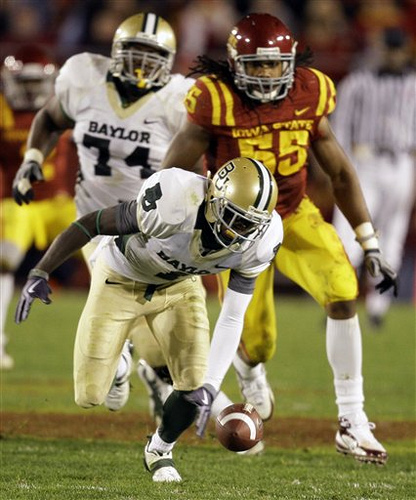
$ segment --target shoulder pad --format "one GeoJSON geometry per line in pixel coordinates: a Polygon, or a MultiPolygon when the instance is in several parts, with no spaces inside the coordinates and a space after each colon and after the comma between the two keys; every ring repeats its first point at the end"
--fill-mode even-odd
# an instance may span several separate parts
{"type": "Polygon", "coordinates": [[[179,74],[174,74],[168,83],[155,94],[158,98],[165,105],[166,111],[165,109],[166,116],[171,125],[175,132],[186,118],[186,110],[184,104],[185,97],[190,87],[194,84],[195,80],[191,78],[187,78],[179,74]]]}
{"type": "Polygon", "coordinates": [[[202,76],[196,80],[195,84],[190,89],[185,100],[185,105],[188,112],[189,119],[193,122],[201,126],[206,128],[224,125],[227,126],[235,126],[235,120],[232,111],[234,103],[234,96],[228,85],[223,82],[214,76],[202,76]]]}
{"type": "Polygon", "coordinates": [[[195,79],[193,78],[186,77],[180,74],[172,74],[170,79],[168,83],[163,87],[171,93],[178,93],[183,91],[184,95],[195,82],[195,79]]]}
{"type": "Polygon", "coordinates": [[[257,257],[260,262],[269,262],[273,260],[283,240],[283,226],[281,218],[279,214],[274,210],[271,223],[268,229],[263,236],[259,242],[257,246],[257,257]]]}
{"type": "Polygon", "coordinates": [[[105,81],[107,73],[112,59],[101,55],[84,52],[73,56],[68,59],[62,67],[57,78],[57,84],[81,88],[88,87],[93,87],[105,81]]]}
{"type": "Polygon", "coordinates": [[[311,96],[316,96],[315,103],[316,107],[315,112],[316,116],[321,116],[330,114],[335,109],[336,101],[336,90],[333,81],[325,74],[318,70],[313,68],[300,67],[296,69],[296,77],[295,79],[296,85],[311,96]]]}
{"type": "Polygon", "coordinates": [[[166,237],[179,227],[185,229],[188,222],[194,224],[194,219],[188,221],[188,215],[195,213],[202,202],[205,192],[205,178],[179,168],[171,168],[154,173],[142,186],[137,199],[138,220],[139,226],[144,233],[156,237],[166,237]]]}

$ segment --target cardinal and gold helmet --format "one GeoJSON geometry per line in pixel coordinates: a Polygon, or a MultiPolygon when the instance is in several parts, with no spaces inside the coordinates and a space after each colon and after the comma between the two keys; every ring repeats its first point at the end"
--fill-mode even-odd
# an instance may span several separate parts
{"type": "Polygon", "coordinates": [[[224,247],[238,253],[247,250],[265,232],[271,221],[273,211],[277,203],[278,189],[276,182],[270,172],[261,162],[249,158],[239,157],[226,163],[220,168],[209,182],[206,198],[205,216],[211,227],[216,240],[224,247]]]}
{"type": "Polygon", "coordinates": [[[110,70],[112,74],[124,82],[130,83],[141,89],[148,89],[165,85],[169,80],[176,50],[176,40],[174,32],[166,20],[152,13],[139,13],[128,18],[117,28],[113,40],[111,56],[113,61],[110,70]]]}
{"type": "Polygon", "coordinates": [[[252,99],[259,100],[263,102],[272,101],[284,98],[293,84],[294,76],[296,49],[297,43],[289,29],[277,18],[269,14],[258,14],[254,13],[246,16],[236,24],[229,35],[227,47],[229,66],[234,75],[234,80],[237,87],[244,92],[252,99]],[[247,72],[246,63],[258,63],[262,61],[273,61],[282,62],[282,76],[274,78],[250,76],[247,72]]]}
{"type": "Polygon", "coordinates": [[[4,60],[1,70],[1,78],[3,86],[3,92],[11,108],[20,111],[36,111],[45,105],[49,98],[53,95],[55,79],[58,71],[58,67],[49,54],[42,46],[32,45],[23,45],[18,49],[10,53],[4,60]]]}

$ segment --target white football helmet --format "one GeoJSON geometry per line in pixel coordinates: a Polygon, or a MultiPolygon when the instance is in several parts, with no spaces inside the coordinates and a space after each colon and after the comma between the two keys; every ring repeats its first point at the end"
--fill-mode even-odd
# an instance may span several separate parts
{"type": "Polygon", "coordinates": [[[260,238],[271,222],[272,214],[277,202],[278,188],[275,180],[268,169],[260,162],[251,158],[238,157],[224,164],[209,181],[209,186],[207,190],[205,216],[211,227],[216,240],[225,248],[237,253],[243,252],[255,243],[256,239],[260,238]]]}
{"type": "Polygon", "coordinates": [[[176,51],[176,40],[175,35],[171,27],[163,18],[152,13],[139,13],[128,18],[116,30],[113,40],[111,56],[113,61],[110,70],[112,74],[124,82],[128,82],[142,89],[149,89],[153,87],[161,87],[169,81],[176,51]]]}

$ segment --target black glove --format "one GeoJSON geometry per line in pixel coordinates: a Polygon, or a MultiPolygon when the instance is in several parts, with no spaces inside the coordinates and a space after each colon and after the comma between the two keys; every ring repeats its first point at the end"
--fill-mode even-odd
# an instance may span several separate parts
{"type": "Polygon", "coordinates": [[[21,295],[16,308],[15,317],[15,322],[18,324],[27,319],[30,311],[31,305],[35,298],[39,298],[44,304],[50,304],[51,300],[49,296],[52,292],[48,284],[48,274],[42,270],[32,269],[29,274],[28,280],[22,290],[21,295]]]}
{"type": "Polygon", "coordinates": [[[197,432],[196,432],[199,437],[203,437],[209,418],[211,412],[211,408],[213,401],[217,395],[218,391],[214,387],[209,384],[204,384],[203,386],[183,396],[189,402],[199,407],[199,411],[198,416],[196,422],[197,432]]]}
{"type": "Polygon", "coordinates": [[[366,250],[364,254],[365,264],[369,274],[373,277],[383,276],[383,280],[374,287],[380,291],[380,295],[393,287],[394,296],[397,297],[398,287],[398,275],[384,259],[379,249],[372,249],[370,250],[366,250]]]}
{"type": "Polygon", "coordinates": [[[31,184],[36,181],[44,181],[43,173],[40,165],[38,162],[31,160],[22,163],[14,178],[12,190],[14,200],[20,206],[24,203],[29,204],[34,197],[33,189],[31,184]]]}

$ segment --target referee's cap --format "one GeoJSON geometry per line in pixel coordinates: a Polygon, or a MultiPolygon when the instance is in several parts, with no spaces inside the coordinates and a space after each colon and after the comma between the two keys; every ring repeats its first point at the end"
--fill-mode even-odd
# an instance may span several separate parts
{"type": "Polygon", "coordinates": [[[384,42],[387,47],[392,49],[399,48],[403,47],[407,41],[407,37],[405,31],[399,27],[391,27],[385,29],[383,34],[384,42]]]}

